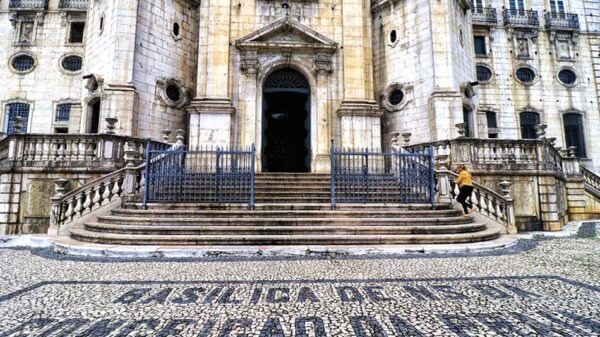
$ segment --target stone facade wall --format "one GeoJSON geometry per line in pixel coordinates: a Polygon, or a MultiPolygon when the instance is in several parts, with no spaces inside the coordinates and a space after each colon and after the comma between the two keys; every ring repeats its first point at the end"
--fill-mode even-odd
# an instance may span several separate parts
{"type": "Polygon", "coordinates": [[[186,129],[187,119],[181,105],[169,100],[164,91],[166,86],[174,85],[182,89],[180,93],[183,103],[189,102],[189,96],[193,96],[195,87],[198,31],[198,8],[183,0],[164,0],[158,1],[140,0],[137,24],[133,82],[136,89],[138,103],[136,107],[137,121],[136,136],[158,138],[162,130],[166,128],[173,130],[180,129],[186,129]],[[161,81],[166,83],[157,85],[161,81]]]}
{"type": "Polygon", "coordinates": [[[417,1],[383,1],[373,9],[373,31],[375,92],[386,111],[384,119],[384,146],[390,144],[393,133],[411,132],[415,142],[420,142],[455,137],[454,123],[462,122],[463,105],[472,105],[469,99],[463,96],[461,87],[474,80],[472,34],[468,15],[457,1],[447,1],[436,3],[417,1]],[[395,105],[386,102],[393,87],[402,90],[404,97],[403,101],[395,105]]]}
{"type": "Polygon", "coordinates": [[[479,110],[477,135],[485,139],[488,135],[485,111],[496,112],[500,138],[512,139],[521,137],[519,113],[523,111],[534,111],[540,114],[541,124],[548,124],[547,137],[557,137],[557,146],[565,146],[564,126],[562,117],[565,112],[579,112],[583,117],[586,149],[590,161],[586,165],[597,167],[600,149],[595,141],[600,135],[600,118],[592,57],[593,40],[597,30],[597,19],[588,15],[583,2],[575,1],[565,1],[565,12],[579,15],[580,32],[553,31],[545,28],[544,13],[550,10],[548,1],[529,1],[526,8],[538,11],[540,26],[531,30],[515,28],[509,29],[503,25],[502,14],[503,1],[491,1],[488,5],[497,9],[498,17],[498,24],[491,27],[476,27],[473,35],[486,37],[488,55],[477,55],[476,60],[477,64],[488,65],[494,74],[489,83],[482,83],[477,89],[479,110]],[[537,76],[532,85],[524,85],[515,79],[515,71],[521,66],[528,66],[535,70],[537,76]],[[579,77],[573,87],[562,85],[557,78],[558,71],[565,68],[573,69],[579,77]]]}
{"type": "Polygon", "coordinates": [[[17,12],[16,22],[11,22],[11,14],[8,10],[8,1],[0,2],[0,128],[3,133],[7,128],[7,103],[30,103],[29,118],[27,128],[28,132],[37,133],[54,133],[54,128],[58,126],[69,128],[69,132],[80,132],[77,124],[81,111],[79,102],[81,95],[81,71],[73,72],[65,71],[61,66],[62,58],[68,55],[83,56],[83,44],[68,42],[69,26],[70,21],[85,21],[86,16],[85,12],[71,12],[58,9],[58,0],[51,0],[49,6],[49,10],[40,12],[17,12]],[[24,52],[34,57],[35,65],[31,71],[24,73],[16,73],[10,64],[11,57],[24,52]],[[71,112],[71,123],[61,124],[55,123],[56,106],[61,103],[75,103],[71,112]],[[44,13],[44,15],[35,17],[36,13],[44,13]]]}

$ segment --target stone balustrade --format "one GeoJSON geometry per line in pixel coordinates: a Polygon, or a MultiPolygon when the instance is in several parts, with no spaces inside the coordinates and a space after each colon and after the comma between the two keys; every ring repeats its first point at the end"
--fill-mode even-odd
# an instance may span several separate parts
{"type": "MultiPolygon", "coordinates": [[[[17,167],[68,170],[114,170],[125,166],[125,145],[128,141],[142,158],[148,140],[110,134],[60,134],[48,135],[26,134],[14,134],[0,140],[0,169],[13,168],[17,167]]],[[[163,144],[158,142],[152,143],[163,144]]]]}
{"type": "Polygon", "coordinates": [[[566,167],[565,158],[569,158],[567,154],[563,155],[552,144],[551,140],[544,138],[535,140],[481,139],[460,137],[456,139],[412,145],[404,147],[409,151],[423,151],[432,146],[436,155],[444,155],[448,156],[450,167],[460,164],[467,164],[471,169],[479,171],[502,170],[510,169],[518,171],[543,170],[549,171],[562,176],[565,172],[566,167]]]}
{"type": "Polygon", "coordinates": [[[124,196],[134,196],[144,184],[144,172],[145,164],[135,167],[128,166],[90,182],[65,194],[63,193],[67,188],[68,180],[62,179],[55,180],[55,186],[56,194],[51,200],[52,203],[49,234],[58,234],[60,228],[66,224],[83,217],[119,199],[124,196]]]}
{"type": "Polygon", "coordinates": [[[599,176],[586,168],[582,167],[580,169],[585,183],[587,186],[585,187],[591,187],[594,191],[595,194],[600,196],[600,176],[599,176]]]}
{"type": "MultiPolygon", "coordinates": [[[[477,183],[474,183],[474,189],[471,198],[472,204],[478,208],[478,213],[504,226],[507,233],[512,234],[518,233],[515,220],[514,201],[510,195],[510,189],[511,183],[507,181],[502,181],[500,185],[504,194],[502,195],[477,183]]],[[[457,197],[460,192],[458,186],[454,182],[458,176],[457,174],[448,170],[444,166],[440,169],[436,170],[438,181],[438,192],[437,196],[438,202],[449,202],[457,197]]]]}

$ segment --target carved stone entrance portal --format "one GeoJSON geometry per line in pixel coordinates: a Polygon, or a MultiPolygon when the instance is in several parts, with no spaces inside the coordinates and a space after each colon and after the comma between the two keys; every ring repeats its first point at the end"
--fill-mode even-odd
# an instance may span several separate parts
{"type": "Polygon", "coordinates": [[[263,90],[263,115],[262,166],[264,172],[310,172],[311,166],[310,146],[311,142],[310,131],[310,89],[309,84],[305,77],[297,71],[289,69],[283,69],[274,72],[266,79],[263,90]]]}

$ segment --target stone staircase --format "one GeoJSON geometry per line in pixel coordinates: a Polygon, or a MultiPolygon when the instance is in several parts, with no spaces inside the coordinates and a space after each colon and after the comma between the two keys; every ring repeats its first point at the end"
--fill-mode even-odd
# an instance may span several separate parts
{"type": "Polygon", "coordinates": [[[438,205],[432,210],[430,204],[342,204],[332,211],[330,205],[330,175],[314,174],[269,174],[256,174],[255,191],[256,209],[250,211],[247,205],[187,204],[149,204],[145,211],[140,203],[124,203],[121,208],[112,210],[110,215],[100,216],[94,221],[85,222],[83,226],[71,229],[71,237],[81,241],[108,244],[139,245],[361,245],[400,244],[443,244],[476,242],[494,239],[501,235],[499,230],[477,222],[471,217],[463,217],[460,211],[453,209],[448,205],[438,205]]]}

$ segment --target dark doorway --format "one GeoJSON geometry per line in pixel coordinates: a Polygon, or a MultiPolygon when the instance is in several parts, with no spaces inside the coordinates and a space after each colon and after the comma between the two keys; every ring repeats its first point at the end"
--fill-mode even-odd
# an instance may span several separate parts
{"type": "Polygon", "coordinates": [[[283,69],[275,72],[268,77],[263,88],[263,117],[262,162],[263,172],[310,172],[310,90],[308,82],[304,76],[296,71],[289,69],[283,69]]]}
{"type": "Polygon", "coordinates": [[[95,134],[99,132],[100,112],[101,100],[97,99],[99,100],[93,101],[95,102],[90,103],[88,111],[89,115],[88,128],[88,133],[90,133],[95,134]]]}

